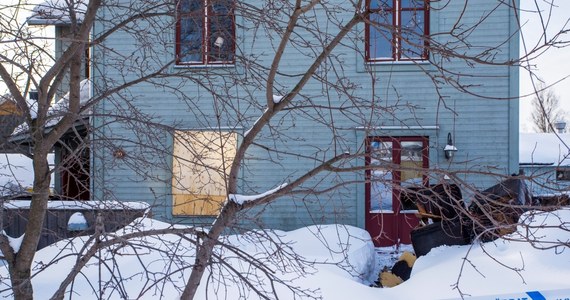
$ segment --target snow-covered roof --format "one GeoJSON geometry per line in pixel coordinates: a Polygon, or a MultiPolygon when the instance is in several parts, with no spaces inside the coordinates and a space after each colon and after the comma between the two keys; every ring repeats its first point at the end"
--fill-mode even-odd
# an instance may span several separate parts
{"type": "MultiPolygon", "coordinates": [[[[34,7],[32,16],[27,21],[29,25],[66,25],[71,23],[70,15],[69,13],[70,9],[68,1],[64,0],[47,0],[42,3],[34,7]]],[[[77,1],[74,1],[73,6],[78,23],[82,22],[87,6],[85,0],[81,0],[77,1]]]]}
{"type": "MultiPolygon", "coordinates": [[[[148,203],[144,202],[130,201],[86,201],[64,200],[52,200],[48,202],[48,208],[53,210],[58,209],[64,210],[68,209],[81,209],[90,210],[97,209],[118,210],[131,209],[146,210],[150,207],[148,203]]],[[[8,209],[29,209],[31,204],[31,200],[9,200],[4,203],[4,207],[8,209]]]]}
{"type": "Polygon", "coordinates": [[[0,105],[4,103],[5,102],[11,101],[9,99],[9,96],[0,95],[0,105]]]}
{"type": "MultiPolygon", "coordinates": [[[[48,109],[48,116],[54,116],[46,123],[46,127],[52,126],[56,124],[68,110],[69,102],[69,92],[60,99],[55,103],[48,109]]],[[[90,99],[91,91],[91,81],[88,79],[83,79],[80,84],[80,106],[82,106],[90,99]]],[[[21,134],[27,132],[29,127],[27,123],[23,123],[14,130],[13,136],[21,134]]],[[[37,112],[37,103],[32,100],[28,99],[28,104],[33,118],[36,118],[37,112]]]]}
{"type": "Polygon", "coordinates": [[[565,166],[570,166],[570,133],[561,134],[547,133],[520,133],[519,150],[519,163],[529,165],[542,165],[565,166]]]}
{"type": "MultiPolygon", "coordinates": [[[[64,113],[68,111],[69,101],[69,92],[65,94],[65,95],[49,108],[48,115],[55,114],[59,114],[64,113]]],[[[90,98],[91,82],[89,79],[85,79],[80,82],[80,106],[84,105],[90,98]]]]}

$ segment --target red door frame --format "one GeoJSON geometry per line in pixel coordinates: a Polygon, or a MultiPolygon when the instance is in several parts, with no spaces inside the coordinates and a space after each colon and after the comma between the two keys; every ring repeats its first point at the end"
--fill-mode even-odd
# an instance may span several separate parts
{"type": "MultiPolygon", "coordinates": [[[[392,212],[371,212],[371,170],[367,168],[366,172],[365,195],[365,227],[373,239],[374,245],[380,247],[411,243],[410,231],[418,225],[419,221],[413,212],[409,213],[402,212],[400,198],[400,189],[398,188],[393,188],[392,193],[392,212]]],[[[401,165],[401,143],[410,141],[413,142],[422,142],[422,168],[429,169],[429,146],[428,137],[417,136],[395,137],[385,137],[371,136],[366,139],[366,151],[367,153],[365,161],[366,166],[370,166],[371,160],[370,154],[372,142],[392,142],[392,163],[395,165],[401,165]]],[[[401,170],[392,170],[392,185],[396,187],[401,184],[401,170]]],[[[428,186],[428,178],[424,173],[422,182],[424,186],[428,186]]]]}

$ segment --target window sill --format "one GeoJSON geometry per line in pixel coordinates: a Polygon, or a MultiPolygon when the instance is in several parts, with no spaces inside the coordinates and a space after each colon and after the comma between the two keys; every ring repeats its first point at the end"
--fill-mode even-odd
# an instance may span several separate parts
{"type": "Polygon", "coordinates": [[[377,210],[369,210],[369,213],[380,213],[393,214],[394,212],[393,210],[379,209],[377,210]]]}
{"type": "Polygon", "coordinates": [[[206,69],[217,68],[221,69],[228,68],[235,68],[237,64],[177,64],[173,66],[176,69],[206,69]]]}
{"type": "Polygon", "coordinates": [[[369,71],[376,72],[429,72],[433,71],[433,67],[429,60],[415,60],[413,61],[376,61],[364,62],[359,71],[365,72],[369,71]]]}
{"type": "Polygon", "coordinates": [[[190,64],[186,65],[182,64],[183,65],[172,65],[172,72],[194,72],[198,73],[203,72],[210,72],[215,75],[216,74],[220,75],[229,74],[243,74],[244,72],[243,67],[235,63],[233,64],[220,64],[198,65],[194,65],[190,64]]]}
{"type": "Polygon", "coordinates": [[[385,60],[371,61],[367,61],[366,64],[373,65],[408,65],[425,64],[429,64],[429,61],[426,59],[416,59],[414,60],[385,60]]]}
{"type": "Polygon", "coordinates": [[[416,214],[420,212],[417,210],[401,210],[400,213],[403,214],[416,214]]]}

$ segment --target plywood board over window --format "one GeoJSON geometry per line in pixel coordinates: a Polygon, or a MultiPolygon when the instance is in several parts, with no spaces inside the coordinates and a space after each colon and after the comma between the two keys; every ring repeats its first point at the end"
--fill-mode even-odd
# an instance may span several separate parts
{"type": "Polygon", "coordinates": [[[210,216],[217,215],[226,196],[226,179],[236,153],[237,141],[237,133],[212,131],[175,131],[174,136],[172,189],[173,201],[172,213],[176,216],[210,216]]]}

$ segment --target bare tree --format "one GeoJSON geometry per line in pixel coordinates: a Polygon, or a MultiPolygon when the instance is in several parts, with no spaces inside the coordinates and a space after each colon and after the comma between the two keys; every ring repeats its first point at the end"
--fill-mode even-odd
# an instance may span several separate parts
{"type": "MultiPolygon", "coordinates": [[[[427,170],[417,160],[429,146],[419,145],[420,151],[407,148],[374,148],[372,136],[391,128],[424,130],[422,120],[433,120],[433,126],[455,127],[455,116],[469,114],[472,107],[455,105],[455,101],[480,100],[489,105],[499,103],[492,93],[477,84],[477,79],[489,78],[488,72],[514,70],[519,62],[505,54],[511,39],[519,34],[515,30],[484,46],[477,43],[487,19],[500,12],[517,13],[516,1],[495,3],[481,13],[466,2],[436,1],[416,7],[411,22],[398,27],[383,14],[391,9],[363,1],[235,1],[230,10],[215,15],[215,20],[239,16],[234,28],[245,42],[231,41],[234,46],[227,49],[227,31],[199,46],[198,50],[210,47],[217,50],[187,58],[179,50],[183,43],[172,37],[183,21],[191,22],[194,11],[178,7],[186,2],[93,0],[52,2],[33,13],[70,24],[61,56],[54,56],[7,13],[2,14],[3,40],[15,50],[15,58],[1,54],[0,75],[26,119],[27,139],[34,164],[34,183],[29,220],[20,250],[14,251],[7,236],[0,234],[0,247],[8,264],[12,291],[15,299],[33,299],[32,266],[48,204],[50,173],[72,168],[87,148],[99,169],[92,169],[88,183],[103,184],[91,197],[100,200],[124,200],[124,195],[112,184],[129,181],[136,192],[145,189],[145,197],[154,197],[154,212],[177,221],[163,207],[180,206],[179,215],[192,214],[185,210],[197,205],[206,212],[193,220],[195,227],[154,229],[114,236],[99,230],[73,253],[77,263],[52,297],[60,300],[73,291],[73,282],[93,258],[98,259],[99,267],[113,270],[115,256],[124,247],[149,247],[167,233],[181,240],[167,243],[170,250],[163,254],[170,262],[158,275],[148,268],[143,272],[151,286],[145,286],[138,296],[180,277],[186,281],[177,285],[184,299],[194,299],[200,286],[231,279],[211,274],[233,274],[231,278],[266,300],[276,289],[258,289],[263,278],[285,286],[297,295],[317,297],[282,281],[265,263],[296,255],[276,237],[262,230],[252,238],[270,240],[277,250],[262,258],[250,256],[226,241],[224,234],[263,226],[264,211],[283,202],[308,210],[317,224],[321,214],[333,214],[343,221],[342,210],[355,204],[330,201],[356,197],[351,185],[384,182],[398,193],[431,183],[445,182],[444,175],[474,194],[479,190],[465,178],[489,181],[509,175],[496,170],[497,161],[470,164],[471,157],[456,158],[454,163],[437,159],[433,168],[427,170]],[[449,5],[460,11],[436,33],[416,30],[428,9],[445,10],[449,5]],[[365,36],[386,37],[385,49],[391,62],[373,61],[365,36]],[[256,271],[246,277],[226,262],[223,251],[254,265],[256,271]],[[83,65],[87,48],[90,52],[92,93],[82,98],[83,65]],[[408,155],[407,165],[381,159],[372,162],[373,152],[387,150],[408,155]],[[52,169],[45,157],[58,144],[73,154],[52,169]],[[418,83],[430,91],[429,98],[423,91],[410,96],[410,84],[405,81],[410,70],[424,75],[418,83]],[[410,177],[410,186],[394,183],[393,179],[375,178],[372,172],[380,170],[410,177]],[[315,134],[315,143],[301,133],[314,128],[325,128],[326,134],[315,134]],[[68,89],[67,102],[53,106],[57,93],[68,89]],[[38,90],[38,99],[31,106],[25,96],[30,89],[38,90]],[[404,65],[404,73],[385,71],[392,63],[404,65]],[[355,144],[352,140],[356,130],[368,141],[355,144]],[[88,128],[89,136],[76,133],[78,123],[88,128]],[[72,147],[62,139],[70,133],[78,147],[72,147]],[[272,183],[273,188],[257,183],[262,176],[272,183]],[[424,114],[425,101],[438,109],[424,114]],[[195,60],[210,62],[215,66],[192,65],[195,60]],[[259,39],[267,42],[263,51],[256,48],[259,39]],[[267,166],[279,166],[279,171],[268,174],[267,166]],[[294,166],[287,165],[287,158],[301,162],[294,166]],[[161,114],[165,106],[174,111],[161,114]],[[466,19],[479,20],[465,25],[466,19]],[[164,183],[173,188],[165,192],[164,183]]],[[[505,225],[494,217],[470,220],[487,231],[489,219],[494,229],[505,225]]],[[[120,278],[114,276],[106,282],[124,298],[133,297],[121,290],[120,278]]],[[[101,298],[106,295],[101,278],[95,291],[101,298]]],[[[29,11],[32,6],[21,0],[14,7],[29,11]]],[[[444,149],[435,135],[434,153],[444,149]]],[[[294,268],[302,272],[302,257],[294,268]]],[[[51,265],[39,267],[45,273],[51,265]]],[[[460,214],[470,215],[462,206],[460,214]]]]}
{"type": "Polygon", "coordinates": [[[556,132],[555,123],[564,120],[564,113],[560,108],[559,98],[551,88],[547,88],[542,84],[537,87],[536,95],[532,100],[532,118],[535,128],[539,132],[556,132]]]}

